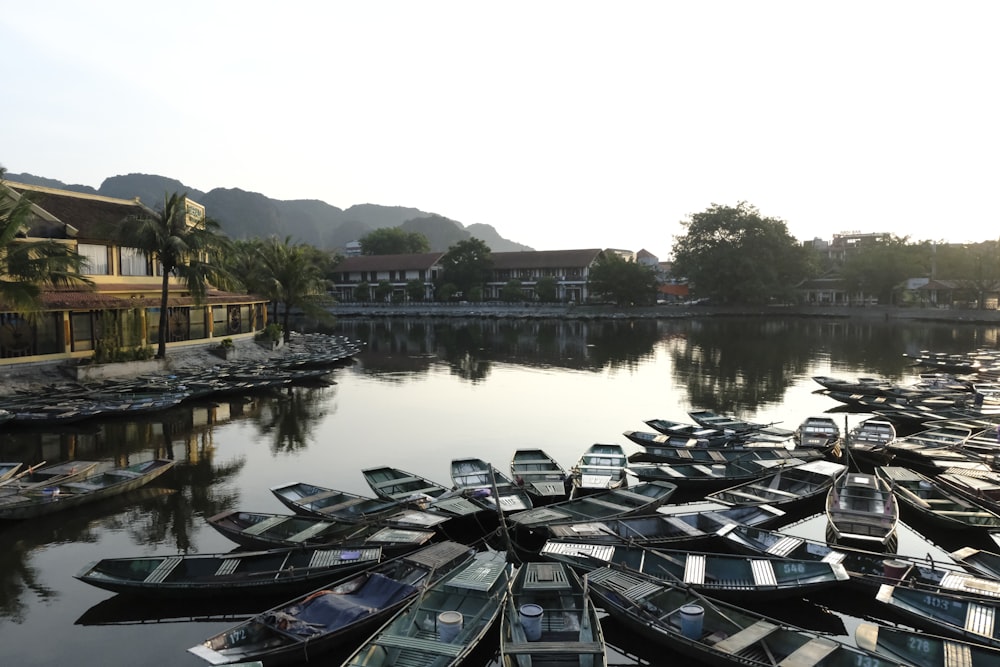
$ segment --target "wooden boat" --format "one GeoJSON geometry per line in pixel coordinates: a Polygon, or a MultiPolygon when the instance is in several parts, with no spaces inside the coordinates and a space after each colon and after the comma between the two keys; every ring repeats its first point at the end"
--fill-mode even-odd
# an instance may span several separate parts
{"type": "Polygon", "coordinates": [[[85,566],[75,577],[81,581],[115,593],[137,594],[147,598],[185,598],[245,595],[273,595],[292,596],[312,590],[322,584],[378,564],[382,557],[381,547],[364,548],[298,548],[250,552],[156,556],[102,559],[85,566]]]}
{"type": "Polygon", "coordinates": [[[967,640],[976,643],[1000,648],[1000,626],[994,622],[1000,611],[1000,601],[970,597],[965,595],[882,584],[875,599],[884,604],[915,627],[933,633],[938,633],[967,640]]]}
{"type": "Polygon", "coordinates": [[[272,608],[215,635],[187,650],[213,665],[259,660],[268,666],[308,661],[318,658],[325,652],[351,641],[368,636],[386,620],[413,601],[437,581],[468,563],[475,553],[473,549],[454,542],[439,542],[408,555],[387,561],[361,573],[350,576],[272,608]]]}
{"type": "Polygon", "coordinates": [[[779,465],[794,459],[796,463],[823,458],[823,453],[815,451],[806,451],[794,452],[782,447],[751,447],[737,446],[717,448],[687,448],[668,446],[647,445],[644,450],[629,455],[628,459],[630,463],[654,463],[671,465],[681,463],[698,463],[712,465],[743,461],[753,461],[762,466],[769,462],[779,465]]]}
{"type": "Polygon", "coordinates": [[[512,570],[503,552],[481,552],[473,560],[437,582],[385,624],[343,662],[343,667],[386,667],[400,665],[431,665],[442,667],[458,665],[474,650],[495,625],[505,601],[512,570]]]}
{"type": "Polygon", "coordinates": [[[607,664],[605,644],[601,624],[596,611],[582,582],[572,567],[557,563],[528,562],[520,567],[514,578],[501,615],[500,654],[503,667],[542,667],[560,665],[580,667],[603,667],[607,664]]]}
{"type": "Polygon", "coordinates": [[[896,437],[897,433],[894,424],[889,420],[877,417],[873,417],[859,422],[855,427],[851,429],[846,440],[850,458],[859,463],[871,465],[887,465],[894,457],[894,453],[888,446],[896,437]]]}
{"type": "Polygon", "coordinates": [[[829,543],[854,543],[895,552],[897,536],[896,530],[899,517],[899,507],[892,489],[885,480],[875,475],[851,472],[843,476],[829,489],[826,502],[827,528],[827,539],[829,543]]]}
{"type": "Polygon", "coordinates": [[[915,516],[925,522],[944,529],[975,529],[1000,530],[1000,515],[938,485],[935,480],[907,468],[892,466],[876,467],[876,474],[889,484],[896,498],[913,512],[915,516]]]}
{"type": "Polygon", "coordinates": [[[686,588],[672,585],[640,573],[607,567],[588,573],[589,591],[596,601],[610,615],[646,639],[665,646],[701,663],[725,667],[738,664],[749,667],[799,666],[810,667],[844,667],[862,665],[870,667],[898,667],[898,661],[883,658],[872,652],[842,643],[828,636],[784,623],[721,601],[712,600],[686,588]]]}
{"type": "Polygon", "coordinates": [[[791,507],[802,507],[821,497],[829,491],[837,480],[843,478],[847,470],[845,465],[823,460],[819,460],[787,466],[782,466],[773,472],[744,483],[733,486],[707,495],[705,499],[730,505],[768,504],[782,509],[787,512],[791,507]]]}
{"type": "Polygon", "coordinates": [[[655,512],[657,508],[665,504],[677,488],[675,484],[662,482],[640,483],[631,489],[615,489],[507,515],[506,521],[517,549],[526,554],[536,553],[548,537],[552,525],[586,521],[595,521],[655,512]]]}
{"type": "MultiPolygon", "coordinates": [[[[767,469],[755,464],[752,459],[736,460],[731,462],[710,464],[700,463],[652,464],[630,464],[626,470],[640,481],[669,481],[676,484],[679,490],[697,490],[703,492],[709,492],[760,478],[767,473],[767,469]]],[[[787,459],[792,462],[799,459],[787,459]]]]}
{"type": "Polygon", "coordinates": [[[883,553],[839,546],[835,548],[824,543],[759,527],[734,524],[721,532],[730,548],[740,553],[807,560],[819,560],[842,564],[850,576],[850,584],[871,596],[881,584],[901,584],[920,590],[945,590],[983,597],[1000,597],[1000,585],[997,581],[975,575],[953,562],[927,558],[915,558],[895,554],[890,557],[883,553]]]}
{"type": "Polygon", "coordinates": [[[45,487],[78,480],[93,473],[100,463],[96,461],[67,461],[59,463],[47,465],[43,462],[27,468],[4,481],[0,487],[0,496],[15,493],[20,493],[34,489],[40,489],[45,487]]]}
{"type": "Polygon", "coordinates": [[[964,547],[950,553],[950,557],[960,563],[968,569],[984,577],[995,579],[1000,579],[1000,554],[970,547],[964,547]]]}
{"type": "Polygon", "coordinates": [[[604,490],[623,488],[627,486],[627,476],[626,472],[627,458],[624,450],[619,444],[607,444],[595,443],[588,448],[570,471],[571,487],[570,498],[604,490]]]}
{"type": "Polygon", "coordinates": [[[597,521],[549,524],[546,529],[550,539],[563,539],[596,544],[627,544],[657,549],[686,548],[690,549],[706,547],[716,541],[718,535],[733,524],[771,525],[784,520],[785,516],[781,510],[767,505],[730,507],[719,509],[709,509],[671,514],[658,512],[597,521]]]}
{"type": "Polygon", "coordinates": [[[362,475],[372,490],[378,497],[394,501],[419,503],[422,508],[443,513],[455,517],[473,517],[483,511],[483,506],[472,502],[457,492],[442,485],[419,476],[393,467],[382,466],[363,470],[362,475]]]}
{"type": "Polygon", "coordinates": [[[516,449],[512,457],[510,468],[514,483],[527,491],[532,500],[533,505],[544,505],[565,500],[568,494],[568,474],[554,459],[541,449],[516,449]]]}
{"type": "Polygon", "coordinates": [[[484,460],[477,458],[460,458],[452,460],[450,465],[451,477],[456,489],[494,512],[498,510],[505,513],[527,510],[532,508],[532,501],[526,490],[514,484],[512,480],[484,460]]]}
{"type": "Polygon", "coordinates": [[[696,424],[689,424],[661,419],[653,419],[643,422],[654,430],[657,434],[650,434],[634,431],[626,431],[624,434],[638,444],[643,445],[641,441],[651,435],[659,438],[661,442],[672,442],[672,444],[689,443],[682,446],[696,446],[723,447],[734,443],[739,440],[739,436],[735,433],[696,424]],[[634,433],[634,437],[629,435],[634,433]]]}
{"type": "Polygon", "coordinates": [[[398,512],[405,505],[399,501],[366,497],[361,495],[301,482],[272,486],[271,491],[280,502],[294,512],[305,516],[326,517],[353,523],[363,523],[398,512]]]}
{"type": "Polygon", "coordinates": [[[861,377],[854,379],[850,379],[818,375],[811,378],[824,388],[829,390],[853,393],[869,393],[874,395],[878,395],[889,389],[893,386],[891,382],[885,379],[870,377],[861,377]]]}
{"type": "Polygon", "coordinates": [[[800,597],[844,583],[850,578],[842,564],[813,560],[798,560],[682,550],[651,549],[635,545],[596,544],[560,538],[548,540],[540,552],[544,558],[565,563],[582,572],[587,572],[610,563],[647,574],[658,579],[691,587],[712,598],[736,601],[745,600],[770,600],[800,597]]]}
{"type": "Polygon", "coordinates": [[[598,520],[652,512],[666,503],[677,488],[675,484],[663,482],[649,482],[637,485],[630,489],[615,489],[512,514],[507,517],[508,523],[516,527],[531,529],[541,529],[550,524],[589,520],[598,520]]]}
{"type": "Polygon", "coordinates": [[[710,410],[694,410],[687,413],[698,424],[704,427],[735,433],[743,440],[770,441],[783,443],[794,437],[795,431],[778,427],[773,424],[758,423],[716,413],[710,410]]]}
{"type": "Polygon", "coordinates": [[[814,415],[806,418],[795,431],[795,451],[812,449],[823,451],[829,450],[834,458],[840,458],[842,454],[843,435],[839,426],[833,418],[827,415],[814,415]]]}
{"type": "Polygon", "coordinates": [[[296,547],[318,547],[334,545],[349,547],[381,547],[387,556],[391,557],[414,550],[429,543],[437,534],[432,530],[423,530],[388,526],[376,523],[358,524],[306,516],[268,513],[256,513],[237,510],[228,510],[208,518],[206,522],[226,537],[245,548],[254,550],[296,547]]]}
{"type": "Polygon", "coordinates": [[[994,648],[971,642],[966,642],[921,632],[914,632],[901,627],[860,623],[855,631],[855,643],[860,647],[901,663],[915,667],[953,667],[958,664],[964,667],[991,667],[1000,664],[1000,649],[994,648]]]}
{"type": "Polygon", "coordinates": [[[1000,514],[1000,474],[993,472],[981,472],[952,468],[934,478],[941,487],[972,501],[979,505],[1000,514]]]}
{"type": "Polygon", "coordinates": [[[163,459],[154,459],[149,461],[92,473],[72,481],[41,487],[22,488],[18,493],[0,494],[0,519],[29,519],[76,507],[133,491],[151,482],[171,469],[175,461],[163,459]]]}

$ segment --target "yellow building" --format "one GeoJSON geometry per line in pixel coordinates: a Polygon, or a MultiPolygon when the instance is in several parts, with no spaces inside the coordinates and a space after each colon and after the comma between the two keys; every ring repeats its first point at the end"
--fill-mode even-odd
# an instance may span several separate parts
{"type": "MultiPolygon", "coordinates": [[[[0,364],[92,357],[110,317],[115,318],[132,334],[127,346],[155,346],[159,336],[159,312],[162,282],[158,262],[136,249],[118,246],[108,237],[111,227],[127,217],[154,213],[139,200],[126,200],[6,181],[0,184],[0,198],[28,198],[32,203],[32,215],[24,230],[24,239],[55,239],[73,246],[88,261],[83,273],[94,282],[93,290],[85,287],[50,288],[43,294],[43,309],[32,313],[11,312],[8,306],[0,305],[0,364]]],[[[199,304],[181,280],[170,277],[168,347],[207,342],[212,339],[250,337],[266,325],[267,301],[258,296],[226,292],[211,288],[199,304]]],[[[205,207],[188,199],[186,205],[190,225],[205,219],[205,207]]]]}

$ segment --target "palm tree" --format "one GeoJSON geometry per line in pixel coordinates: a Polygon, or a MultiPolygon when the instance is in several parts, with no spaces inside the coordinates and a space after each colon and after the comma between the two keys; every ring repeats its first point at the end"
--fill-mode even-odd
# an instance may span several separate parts
{"type": "Polygon", "coordinates": [[[3,186],[5,169],[0,165],[0,299],[6,308],[16,311],[34,311],[41,308],[44,288],[71,285],[91,287],[93,282],[80,273],[86,260],[77,253],[74,246],[53,238],[48,238],[29,241],[23,237],[33,216],[31,201],[27,196],[18,196],[3,186]]]}
{"type": "Polygon", "coordinates": [[[118,224],[114,237],[120,245],[136,249],[147,254],[160,265],[162,280],[159,321],[157,359],[165,358],[168,315],[169,278],[174,274],[184,282],[197,304],[203,299],[210,283],[220,280],[225,271],[213,261],[227,245],[227,240],[219,234],[219,222],[207,217],[189,224],[185,195],[175,193],[164,196],[162,207],[145,215],[130,216],[118,224]]]}
{"type": "Polygon", "coordinates": [[[329,317],[329,313],[323,308],[328,299],[326,289],[325,273],[331,257],[309,244],[293,244],[288,236],[282,241],[272,237],[257,248],[257,255],[260,261],[258,274],[255,283],[268,298],[276,303],[283,303],[282,325],[286,344],[290,338],[290,311],[297,306],[309,315],[320,318],[329,317]]]}

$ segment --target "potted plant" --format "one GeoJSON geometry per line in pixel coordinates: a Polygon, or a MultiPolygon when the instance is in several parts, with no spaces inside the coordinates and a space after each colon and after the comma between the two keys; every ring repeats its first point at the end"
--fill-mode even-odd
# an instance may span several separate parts
{"type": "Polygon", "coordinates": [[[220,344],[211,350],[219,357],[228,360],[236,357],[236,350],[234,342],[231,338],[224,338],[218,343],[220,344]]]}
{"type": "Polygon", "coordinates": [[[282,347],[284,340],[282,327],[275,323],[270,323],[260,332],[255,337],[256,342],[267,349],[274,350],[282,347]]]}

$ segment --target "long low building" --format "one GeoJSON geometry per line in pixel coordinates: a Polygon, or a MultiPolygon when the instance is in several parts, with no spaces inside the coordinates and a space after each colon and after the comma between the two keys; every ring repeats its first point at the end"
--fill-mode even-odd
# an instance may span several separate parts
{"type": "MultiPolygon", "coordinates": [[[[71,246],[87,260],[84,274],[95,283],[93,289],[71,288],[47,288],[42,296],[42,309],[31,313],[18,312],[0,303],[0,364],[90,358],[106,338],[113,322],[121,347],[155,347],[159,334],[162,281],[158,263],[137,249],[119,246],[109,238],[109,228],[130,216],[148,215],[154,212],[137,199],[127,200],[7,181],[0,184],[0,199],[14,201],[26,196],[33,207],[20,237],[27,240],[53,239],[71,246]]],[[[169,277],[168,348],[224,338],[249,337],[266,327],[267,301],[262,297],[211,289],[199,303],[180,279],[169,277]]],[[[194,225],[205,218],[205,207],[191,200],[185,200],[188,224],[194,225]]]]}

